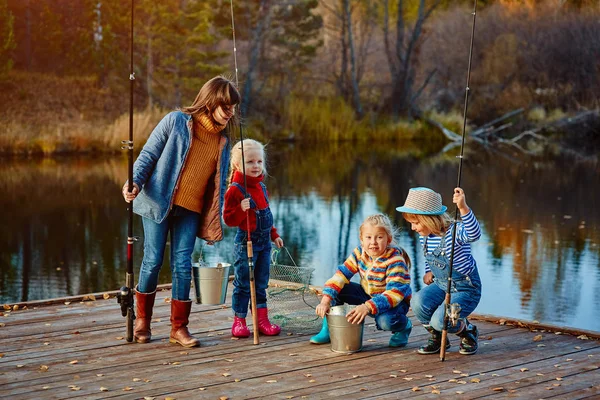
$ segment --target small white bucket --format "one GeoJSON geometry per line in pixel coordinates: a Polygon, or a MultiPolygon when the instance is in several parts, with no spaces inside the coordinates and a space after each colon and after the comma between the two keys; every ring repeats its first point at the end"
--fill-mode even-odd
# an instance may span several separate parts
{"type": "Polygon", "coordinates": [[[326,316],[331,340],[331,350],[335,352],[350,354],[360,351],[362,348],[364,325],[364,320],[359,324],[353,324],[347,321],[346,316],[349,311],[356,307],[352,305],[341,305],[332,307],[326,316]]]}
{"type": "Polygon", "coordinates": [[[229,278],[229,272],[231,264],[227,263],[219,263],[212,265],[205,263],[194,263],[192,266],[192,274],[195,293],[195,299],[197,304],[214,305],[219,305],[225,303],[229,278]]]}

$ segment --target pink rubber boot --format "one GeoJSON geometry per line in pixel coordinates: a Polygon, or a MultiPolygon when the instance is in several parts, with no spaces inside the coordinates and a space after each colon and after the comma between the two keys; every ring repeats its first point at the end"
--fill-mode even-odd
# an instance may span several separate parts
{"type": "Polygon", "coordinates": [[[279,326],[271,323],[268,318],[268,308],[258,308],[257,311],[259,332],[265,335],[270,336],[275,336],[279,334],[281,330],[279,326]]]}
{"type": "Polygon", "coordinates": [[[250,336],[250,331],[246,324],[246,319],[235,316],[234,317],[234,321],[233,323],[231,332],[233,337],[244,338],[246,338],[250,336]]]}

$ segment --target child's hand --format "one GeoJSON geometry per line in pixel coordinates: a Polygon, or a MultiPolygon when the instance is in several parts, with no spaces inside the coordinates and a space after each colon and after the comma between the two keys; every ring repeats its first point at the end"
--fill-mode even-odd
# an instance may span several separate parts
{"type": "Polygon", "coordinates": [[[455,204],[456,204],[460,212],[461,216],[466,215],[470,211],[468,206],[466,202],[466,198],[463,190],[459,187],[458,187],[454,189],[453,202],[455,204]]]}
{"type": "Polygon", "coordinates": [[[250,210],[250,198],[246,198],[242,200],[240,204],[242,211],[246,212],[249,208],[250,210]]]}
{"type": "Polygon", "coordinates": [[[349,322],[353,324],[360,324],[368,314],[369,313],[369,309],[365,304],[361,304],[350,311],[346,316],[346,317],[348,321],[349,322]]]}
{"type": "Polygon", "coordinates": [[[431,285],[429,284],[433,283],[433,273],[430,271],[425,274],[423,278],[423,282],[427,285],[431,285]]]}
{"type": "Polygon", "coordinates": [[[284,245],[284,243],[282,239],[280,238],[282,237],[279,237],[274,240],[274,244],[275,244],[277,248],[282,248],[284,245]]]}
{"type": "Polygon", "coordinates": [[[135,199],[139,192],[139,187],[138,185],[134,183],[132,191],[131,192],[127,191],[129,186],[127,182],[123,187],[122,189],[122,193],[124,198],[126,202],[130,203],[131,201],[135,199]]]}
{"type": "Polygon", "coordinates": [[[324,296],[321,301],[319,305],[318,304],[315,310],[317,315],[324,318],[327,313],[329,312],[330,308],[330,302],[332,300],[328,297],[324,296]]]}

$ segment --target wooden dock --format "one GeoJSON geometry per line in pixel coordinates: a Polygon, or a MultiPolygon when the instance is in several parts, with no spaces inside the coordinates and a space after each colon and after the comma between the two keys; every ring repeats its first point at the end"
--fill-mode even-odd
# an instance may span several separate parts
{"type": "Polygon", "coordinates": [[[475,356],[458,355],[458,340],[454,335],[445,362],[440,362],[438,356],[421,356],[415,351],[427,339],[428,333],[412,318],[414,326],[407,348],[391,349],[387,345],[391,333],[377,331],[371,318],[366,319],[363,351],[349,355],[331,352],[328,345],[310,345],[307,334],[287,331],[276,337],[261,337],[261,345],[253,345],[252,338],[233,340],[230,335],[231,311],[230,307],[193,305],[189,330],[201,340],[202,347],[190,349],[168,343],[170,306],[169,302],[170,291],[158,292],[153,319],[153,341],[148,344],[126,343],[125,338],[125,321],[114,298],[106,299],[99,295],[96,300],[67,299],[52,305],[33,304],[11,311],[0,311],[0,398],[25,399],[249,399],[259,398],[280,399],[407,399],[484,399],[509,398],[534,399],[600,399],[600,341],[585,335],[578,336],[476,320],[480,333],[480,350],[475,356]]]}

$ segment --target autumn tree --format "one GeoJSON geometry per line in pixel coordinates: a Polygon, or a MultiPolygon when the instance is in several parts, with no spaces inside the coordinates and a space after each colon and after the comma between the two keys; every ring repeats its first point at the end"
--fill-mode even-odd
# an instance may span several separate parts
{"type": "Polygon", "coordinates": [[[13,29],[14,17],[8,8],[6,0],[0,0],[0,72],[0,76],[4,75],[12,68],[13,62],[11,52],[16,46],[13,29]]]}

